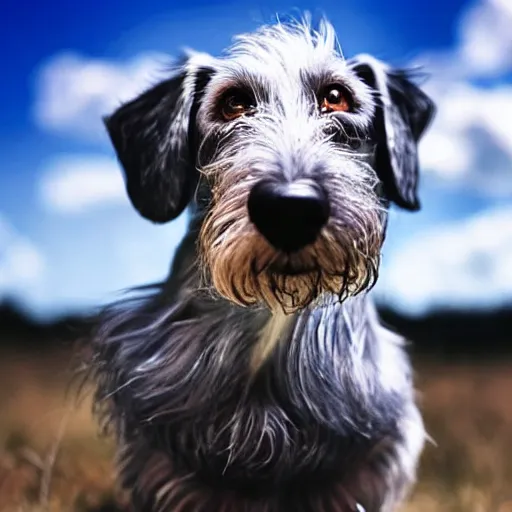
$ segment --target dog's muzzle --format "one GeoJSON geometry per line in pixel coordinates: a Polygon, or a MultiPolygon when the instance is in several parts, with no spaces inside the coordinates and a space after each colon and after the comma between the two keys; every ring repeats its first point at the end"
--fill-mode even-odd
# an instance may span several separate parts
{"type": "Polygon", "coordinates": [[[262,180],[254,185],[249,195],[248,202],[248,210],[250,219],[264,238],[276,249],[289,253],[297,251],[315,242],[321,230],[328,221],[330,212],[328,197],[323,189],[314,182],[307,180],[300,180],[288,183],[278,183],[274,181],[262,180]]]}

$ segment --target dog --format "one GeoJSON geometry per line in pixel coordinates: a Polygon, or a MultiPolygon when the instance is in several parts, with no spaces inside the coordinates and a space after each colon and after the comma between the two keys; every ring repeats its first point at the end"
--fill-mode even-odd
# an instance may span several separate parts
{"type": "Polygon", "coordinates": [[[435,106],[410,74],[363,54],[347,60],[342,56],[333,26],[325,19],[315,26],[308,19],[274,23],[238,37],[221,57],[189,51],[166,78],[104,118],[105,126],[125,176],[127,193],[135,209],[148,221],[165,224],[189,208],[189,225],[165,282],[148,286],[103,311],[93,341],[92,375],[96,384],[95,411],[106,430],[116,435],[120,484],[128,490],[133,510],[148,512],[392,512],[409,494],[427,435],[416,402],[411,366],[401,337],[381,326],[369,292],[377,279],[390,204],[412,211],[419,210],[417,145],[435,115],[435,106]]]}

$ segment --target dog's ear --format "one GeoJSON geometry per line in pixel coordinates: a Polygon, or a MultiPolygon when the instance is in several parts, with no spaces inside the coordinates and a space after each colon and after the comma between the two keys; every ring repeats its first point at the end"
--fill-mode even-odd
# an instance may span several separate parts
{"type": "Polygon", "coordinates": [[[413,82],[406,72],[392,69],[382,62],[368,55],[359,55],[347,62],[355,73],[374,90],[377,104],[374,121],[374,127],[377,145],[376,144],[375,165],[376,171],[383,184],[387,198],[402,208],[413,211],[420,209],[420,204],[417,194],[419,177],[418,160],[418,142],[428,127],[435,114],[435,106],[432,100],[413,82]]]}
{"type": "Polygon", "coordinates": [[[214,70],[200,53],[182,60],[176,68],[172,77],[159,83],[131,101],[123,104],[109,116],[104,117],[104,122],[118,159],[124,171],[127,193],[133,205],[143,217],[157,223],[168,222],[181,214],[191,199],[197,180],[197,176],[194,147],[195,117],[203,89],[214,70]]]}

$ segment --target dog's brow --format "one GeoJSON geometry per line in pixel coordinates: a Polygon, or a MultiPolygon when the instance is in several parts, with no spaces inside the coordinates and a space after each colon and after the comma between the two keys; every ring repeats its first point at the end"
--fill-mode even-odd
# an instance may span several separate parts
{"type": "Polygon", "coordinates": [[[345,69],[340,66],[340,69],[333,69],[332,66],[318,67],[313,68],[313,69],[306,67],[301,71],[301,80],[304,86],[314,91],[317,91],[324,86],[331,84],[339,84],[350,90],[352,94],[356,94],[353,88],[353,79],[345,69]]]}

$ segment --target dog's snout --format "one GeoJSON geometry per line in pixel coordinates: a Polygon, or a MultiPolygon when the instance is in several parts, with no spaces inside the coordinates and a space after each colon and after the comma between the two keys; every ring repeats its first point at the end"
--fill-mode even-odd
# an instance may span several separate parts
{"type": "Polygon", "coordinates": [[[249,195],[248,208],[250,219],[267,241],[277,249],[287,252],[293,252],[313,243],[329,218],[329,204],[327,196],[323,189],[314,182],[302,180],[289,183],[277,183],[269,181],[260,181],[254,185],[249,195]]]}

